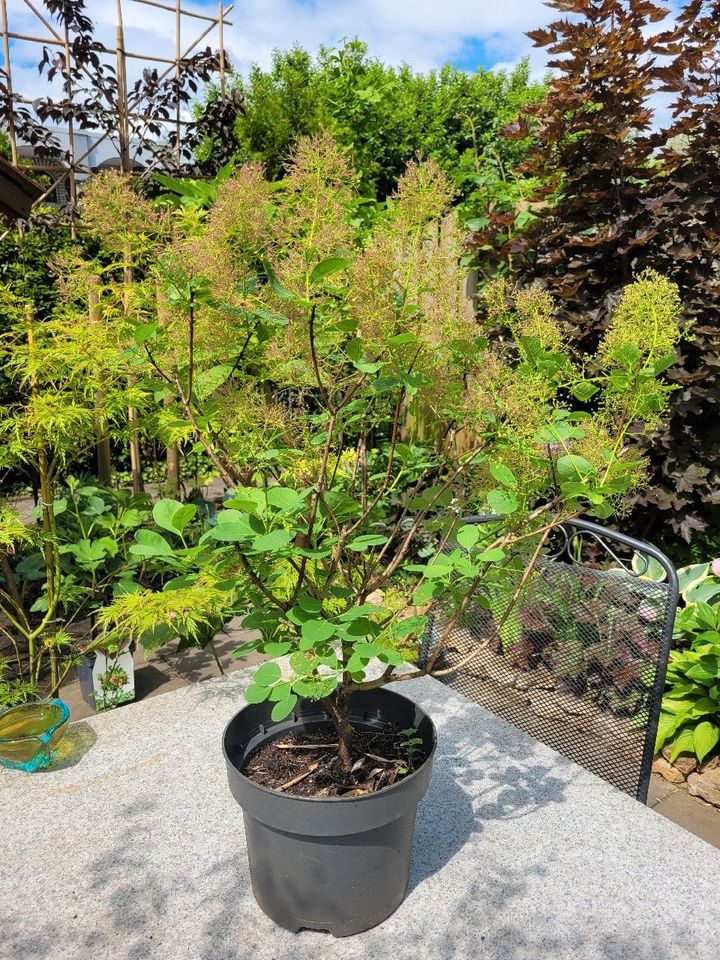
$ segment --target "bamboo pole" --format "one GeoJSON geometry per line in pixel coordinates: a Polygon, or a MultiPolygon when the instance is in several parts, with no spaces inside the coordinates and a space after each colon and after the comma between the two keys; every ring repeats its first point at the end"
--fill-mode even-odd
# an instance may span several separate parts
{"type": "MultiPolygon", "coordinates": [[[[117,67],[118,89],[118,129],[120,144],[120,157],[121,173],[127,175],[131,172],[129,132],[127,84],[122,0],[117,0],[117,46],[118,50],[117,67]]],[[[136,496],[144,490],[138,422],[138,411],[133,405],[128,410],[128,423],[130,432],[129,447],[133,492],[136,496]]],[[[124,300],[124,310],[127,314],[129,308],[130,286],[133,280],[133,273],[130,255],[126,254],[123,268],[124,300]]]]}
{"type": "Polygon", "coordinates": [[[120,151],[120,168],[122,173],[129,174],[130,170],[130,163],[129,126],[127,113],[128,101],[124,33],[122,7],[121,0],[117,0],[117,37],[116,41],[117,51],[117,80],[118,98],[117,102],[118,132],[120,151]]]}
{"type": "MultiPolygon", "coordinates": [[[[3,33],[5,58],[8,74],[10,69],[10,56],[9,39],[12,35],[38,43],[47,43],[63,46],[63,39],[37,9],[30,0],[22,0],[25,4],[50,31],[54,37],[53,41],[48,39],[10,34],[6,29],[3,33]],[[7,32],[9,38],[4,38],[7,32]]],[[[158,82],[162,82],[172,70],[176,61],[150,55],[136,54],[124,50],[124,40],[121,49],[101,47],[102,52],[113,54],[125,65],[125,59],[129,57],[170,64],[158,77],[158,82]]],[[[95,149],[115,132],[121,134],[119,130],[107,130],[76,159],[76,167],[90,155],[95,149]]],[[[218,23],[217,18],[208,18],[212,22],[182,53],[180,60],[184,60],[218,23]]],[[[33,204],[33,207],[45,200],[47,196],[69,176],[71,169],[66,169],[63,173],[33,204]]],[[[126,118],[134,116],[133,110],[141,101],[140,96],[130,99],[126,96],[126,118]]],[[[226,19],[236,4],[231,3],[222,10],[224,23],[230,25],[230,21],[226,19]]],[[[122,28],[122,11],[118,0],[118,27],[122,28]]],[[[6,0],[0,0],[0,11],[6,8],[6,0]]],[[[7,14],[3,24],[7,26],[7,14]]],[[[4,237],[9,231],[9,227],[2,236],[4,237]]],[[[11,116],[10,123],[14,129],[11,116]]]]}
{"type": "MultiPolygon", "coordinates": [[[[42,523],[44,536],[43,549],[47,590],[48,610],[51,611],[56,604],[59,593],[59,567],[57,551],[53,488],[48,451],[45,443],[41,442],[37,451],[40,486],[40,500],[42,523]]],[[[30,362],[30,386],[31,396],[35,399],[40,398],[40,389],[35,368],[35,313],[33,307],[28,305],[25,311],[27,330],[28,353],[30,362]]],[[[28,636],[28,652],[31,673],[35,673],[34,680],[39,678],[42,650],[35,650],[35,631],[28,636]]],[[[57,651],[51,646],[50,651],[50,662],[52,691],[53,695],[58,683],[58,670],[57,651]]]]}
{"type": "Polygon", "coordinates": [[[224,33],[224,12],[222,0],[218,1],[218,15],[217,19],[218,27],[218,36],[220,63],[220,84],[221,98],[224,103],[226,96],[225,67],[224,33]]]}
{"type": "MultiPolygon", "coordinates": [[[[77,187],[75,165],[75,150],[74,127],[73,119],[71,114],[68,118],[68,154],[70,169],[69,181],[70,203],[70,222],[71,238],[73,242],[77,240],[76,212],[77,206],[77,187]]],[[[71,70],[71,55],[69,37],[69,29],[66,20],[64,26],[64,43],[65,65],[67,80],[67,86],[66,90],[69,103],[72,103],[73,90],[71,70]]]]}
{"type": "Polygon", "coordinates": [[[18,156],[16,135],[12,105],[13,99],[13,93],[11,67],[9,39],[7,7],[6,0],[0,0],[0,12],[2,16],[2,27],[4,68],[7,80],[7,88],[11,106],[8,124],[8,133],[10,141],[12,163],[17,167],[18,161],[18,156]]]}
{"type": "Polygon", "coordinates": [[[182,80],[180,55],[181,49],[181,11],[180,0],[176,0],[175,17],[175,50],[176,62],[175,67],[177,88],[176,89],[176,141],[175,150],[177,167],[180,168],[181,153],[180,134],[181,130],[180,123],[180,88],[182,80]]]}
{"type": "MultiPolygon", "coordinates": [[[[59,47],[63,47],[65,42],[61,39],[42,37],[14,32],[8,32],[9,39],[13,39],[46,45],[59,47]]],[[[126,50],[125,57],[146,61],[155,62],[173,65],[176,61],[170,58],[157,56],[152,54],[138,53],[131,52],[126,50]]],[[[99,44],[96,51],[110,55],[117,55],[117,48],[108,47],[103,44],[99,44]]]]}
{"type": "MultiPolygon", "coordinates": [[[[138,3],[171,12],[175,12],[175,8],[166,4],[161,3],[156,0],[132,0],[132,2],[138,3]]],[[[184,16],[192,17],[201,20],[211,22],[215,22],[215,18],[188,10],[183,9],[179,12],[184,16]]],[[[233,24],[226,21],[227,25],[233,26],[231,25],[233,24]]]]}
{"type": "MultiPolygon", "coordinates": [[[[180,450],[176,444],[170,444],[166,448],[167,487],[169,494],[178,495],[180,488],[180,450]]],[[[159,279],[156,284],[156,310],[159,321],[166,326],[169,319],[167,303],[164,297],[159,279]]],[[[170,397],[165,397],[164,405],[169,405],[172,401],[170,397]]]]}

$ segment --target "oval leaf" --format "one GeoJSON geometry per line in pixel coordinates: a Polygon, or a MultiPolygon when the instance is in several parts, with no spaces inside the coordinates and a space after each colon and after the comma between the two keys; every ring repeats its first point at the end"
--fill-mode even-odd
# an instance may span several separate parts
{"type": "Polygon", "coordinates": [[[297,702],[297,695],[291,694],[275,704],[271,712],[271,718],[274,722],[278,722],[284,719],[292,712],[297,702]]]}
{"type": "Polygon", "coordinates": [[[310,282],[314,284],[332,274],[343,270],[349,266],[350,260],[338,257],[328,257],[316,265],[312,271],[310,277],[310,282]]]}
{"type": "Polygon", "coordinates": [[[180,535],[196,514],[197,508],[195,504],[184,504],[171,499],[161,499],[154,505],[152,513],[155,523],[170,532],[180,535]]]}
{"type": "Polygon", "coordinates": [[[515,497],[504,490],[500,489],[496,489],[489,492],[486,498],[491,509],[495,514],[502,515],[506,515],[512,513],[518,509],[519,503],[515,497]]]}
{"type": "Polygon", "coordinates": [[[693,747],[696,755],[699,762],[702,762],[705,758],[714,748],[720,740],[720,728],[715,724],[709,721],[705,721],[698,724],[695,728],[693,736],[693,747]]]}

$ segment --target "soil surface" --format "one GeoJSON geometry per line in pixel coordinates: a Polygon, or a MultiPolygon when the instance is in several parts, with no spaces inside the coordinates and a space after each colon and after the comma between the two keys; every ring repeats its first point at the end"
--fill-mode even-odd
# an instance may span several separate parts
{"type": "Polygon", "coordinates": [[[360,796],[378,791],[413,773],[426,758],[427,752],[422,743],[413,743],[414,733],[402,732],[391,726],[381,731],[354,730],[352,745],[353,766],[350,772],[341,770],[337,756],[337,735],[335,729],[331,726],[310,732],[291,732],[263,745],[250,756],[242,772],[255,783],[289,794],[307,797],[343,797],[360,796]]]}

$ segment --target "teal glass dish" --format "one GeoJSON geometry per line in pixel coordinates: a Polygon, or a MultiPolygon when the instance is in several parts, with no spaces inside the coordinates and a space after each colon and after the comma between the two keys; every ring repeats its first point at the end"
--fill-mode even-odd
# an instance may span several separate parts
{"type": "Polygon", "coordinates": [[[0,715],[0,765],[10,769],[17,769],[30,772],[47,767],[51,760],[57,744],[63,736],[70,711],[66,704],[59,698],[46,701],[17,705],[3,711],[0,715]]]}

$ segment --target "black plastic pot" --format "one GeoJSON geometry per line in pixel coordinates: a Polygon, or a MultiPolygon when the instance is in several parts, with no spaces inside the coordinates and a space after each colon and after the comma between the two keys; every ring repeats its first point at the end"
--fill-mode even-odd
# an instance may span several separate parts
{"type": "Polygon", "coordinates": [[[436,740],[435,728],[430,718],[413,702],[387,688],[353,694],[350,703],[352,725],[362,729],[382,729],[388,724],[416,728],[429,755],[421,767],[410,776],[374,794],[349,798],[305,798],[282,793],[253,783],[240,772],[250,754],[262,744],[293,731],[308,731],[328,726],[330,718],[320,703],[301,700],[292,716],[280,723],[270,721],[271,703],[249,705],[236,714],[225,729],[223,743],[231,792],[243,810],[253,892],[261,909],[280,926],[296,932],[302,929],[325,930],[337,937],[353,935],[376,925],[393,913],[404,899],[408,882],[417,805],[429,786],[436,740]]]}

